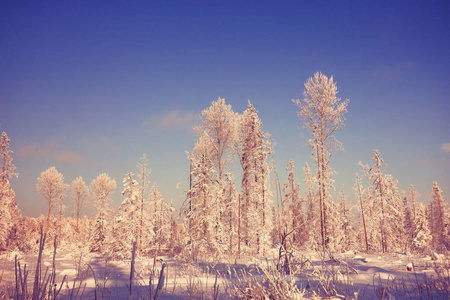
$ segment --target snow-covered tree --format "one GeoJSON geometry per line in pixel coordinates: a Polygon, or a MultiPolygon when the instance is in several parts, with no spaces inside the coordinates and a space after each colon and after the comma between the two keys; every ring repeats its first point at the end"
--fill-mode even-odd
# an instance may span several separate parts
{"type": "Polygon", "coordinates": [[[389,174],[384,174],[382,168],[384,162],[378,150],[374,150],[373,155],[374,165],[371,167],[361,164],[369,185],[366,191],[366,199],[365,201],[367,210],[366,219],[366,228],[368,232],[369,242],[371,250],[380,250],[386,253],[390,247],[399,251],[404,250],[404,229],[401,223],[403,219],[402,204],[401,196],[397,186],[398,182],[389,174]]]}
{"type": "Polygon", "coordinates": [[[416,216],[414,220],[412,234],[412,249],[418,252],[422,252],[427,250],[431,243],[432,237],[427,216],[427,210],[425,206],[421,203],[417,203],[415,207],[416,207],[416,216]]]}
{"type": "Polygon", "coordinates": [[[55,167],[51,167],[45,171],[41,172],[40,177],[38,177],[36,187],[38,192],[44,197],[47,202],[48,206],[46,229],[48,231],[50,227],[50,220],[51,210],[55,201],[65,194],[66,190],[68,189],[68,185],[64,183],[64,176],[60,173],[59,173],[55,167]]]}
{"type": "Polygon", "coordinates": [[[5,132],[3,132],[0,138],[0,157],[2,165],[1,164],[0,183],[0,250],[7,248],[10,244],[19,245],[16,236],[21,226],[22,220],[22,214],[15,200],[15,193],[10,184],[10,179],[18,176],[18,174],[14,172],[16,167],[14,166],[12,156],[13,152],[9,147],[10,140],[5,132]]]}
{"type": "Polygon", "coordinates": [[[442,192],[437,182],[435,181],[432,186],[432,200],[430,203],[430,217],[432,240],[433,247],[438,251],[444,252],[450,250],[450,244],[447,244],[448,239],[446,227],[450,225],[445,223],[448,219],[445,205],[445,201],[442,195],[442,192]]]}
{"type": "Polygon", "coordinates": [[[110,178],[106,173],[102,173],[95,179],[91,183],[90,188],[91,192],[91,196],[97,208],[97,216],[96,214],[94,229],[91,238],[90,246],[90,250],[94,252],[102,251],[103,244],[107,235],[108,223],[109,217],[111,213],[109,207],[109,196],[113,193],[116,188],[116,181],[110,178]]]}
{"type": "Polygon", "coordinates": [[[219,183],[232,161],[237,133],[237,123],[238,115],[232,110],[231,105],[227,105],[224,98],[219,97],[218,100],[212,102],[210,107],[202,111],[201,126],[196,127],[194,128],[201,137],[205,133],[212,139],[211,159],[214,164],[217,171],[219,183]]]}
{"type": "Polygon", "coordinates": [[[144,153],[137,166],[139,171],[138,175],[140,182],[138,198],[139,208],[139,232],[136,249],[138,254],[141,254],[142,250],[143,237],[144,227],[144,203],[146,202],[146,198],[148,198],[147,191],[150,182],[149,178],[151,171],[148,167],[148,159],[144,153]]]}
{"type": "Polygon", "coordinates": [[[342,127],[349,100],[342,101],[337,96],[337,87],[332,76],[329,78],[318,71],[314,76],[306,81],[303,100],[293,100],[294,104],[301,110],[297,113],[300,119],[305,121],[303,128],[308,128],[312,138],[308,139],[309,144],[312,149],[312,156],[317,167],[317,182],[319,186],[318,192],[320,208],[320,225],[323,250],[327,248],[328,240],[327,208],[331,203],[331,198],[329,190],[333,184],[331,176],[333,172],[330,166],[330,160],[332,153],[336,150],[342,149],[341,144],[334,136],[334,133],[342,127]]]}
{"type": "Polygon", "coordinates": [[[78,234],[79,230],[79,222],[85,203],[86,198],[89,196],[89,191],[87,186],[85,182],[81,176],[79,176],[73,180],[71,184],[72,207],[74,212],[74,215],[76,219],[76,231],[78,234]]]}
{"type": "Polygon", "coordinates": [[[228,253],[231,255],[237,252],[238,250],[236,246],[238,241],[239,229],[239,208],[238,197],[239,197],[233,173],[227,172],[225,175],[223,190],[223,196],[224,202],[226,206],[222,215],[222,223],[224,227],[224,242],[228,241],[228,253]]]}
{"type": "Polygon", "coordinates": [[[139,217],[140,211],[140,207],[138,198],[139,192],[138,182],[133,178],[134,174],[132,172],[128,172],[123,180],[123,185],[124,189],[121,194],[126,196],[120,205],[119,210],[114,220],[112,235],[106,237],[105,243],[107,246],[107,251],[111,257],[123,259],[130,256],[133,243],[136,242],[139,235],[139,229],[140,221],[139,217]]]}
{"type": "Polygon", "coordinates": [[[356,173],[355,186],[354,188],[357,200],[359,201],[360,213],[361,213],[362,231],[364,238],[364,243],[366,252],[370,251],[369,250],[368,235],[367,236],[366,218],[365,209],[364,198],[365,200],[364,193],[364,189],[361,182],[361,178],[359,177],[358,173],[356,173]]]}
{"type": "Polygon", "coordinates": [[[258,254],[264,254],[266,249],[271,245],[270,233],[272,232],[272,204],[271,193],[269,187],[270,169],[267,161],[272,151],[272,146],[269,135],[264,133],[262,129],[262,124],[253,105],[248,101],[248,108],[244,111],[240,127],[240,139],[241,143],[240,158],[243,172],[242,185],[243,192],[242,199],[243,235],[246,244],[250,252],[258,254]]]}
{"type": "Polygon", "coordinates": [[[403,230],[405,234],[404,240],[407,248],[409,247],[412,241],[415,228],[414,224],[415,220],[415,218],[413,215],[411,207],[409,205],[407,197],[403,197],[403,205],[402,209],[403,217],[403,230]]]}
{"type": "Polygon", "coordinates": [[[153,212],[152,216],[153,222],[154,239],[154,243],[157,248],[158,253],[162,252],[161,251],[161,246],[167,246],[170,242],[173,209],[170,204],[165,201],[164,200],[156,184],[154,184],[151,189],[150,204],[152,208],[153,212]]]}
{"type": "Polygon", "coordinates": [[[199,138],[193,150],[188,156],[191,167],[191,187],[187,194],[187,200],[183,209],[185,212],[189,238],[187,249],[195,260],[200,255],[208,253],[216,253],[221,249],[217,247],[216,239],[214,235],[214,231],[216,216],[218,212],[217,208],[213,202],[217,200],[217,187],[215,184],[217,181],[217,172],[212,159],[213,147],[213,141],[205,131],[199,138]]]}
{"type": "Polygon", "coordinates": [[[305,239],[306,243],[306,248],[311,249],[317,250],[319,245],[321,245],[320,209],[319,204],[317,200],[315,188],[314,187],[316,179],[312,175],[311,170],[307,162],[302,170],[304,170],[305,176],[304,183],[305,181],[306,201],[306,222],[305,231],[306,235],[305,239]]]}
{"type": "Polygon", "coordinates": [[[282,202],[281,212],[282,230],[286,234],[294,230],[288,241],[292,242],[296,247],[300,247],[304,242],[305,225],[304,224],[304,214],[302,208],[302,203],[303,201],[300,196],[300,186],[295,177],[294,171],[295,169],[295,165],[294,160],[290,159],[286,168],[286,172],[288,173],[288,177],[284,185],[283,190],[284,196],[282,202]]]}

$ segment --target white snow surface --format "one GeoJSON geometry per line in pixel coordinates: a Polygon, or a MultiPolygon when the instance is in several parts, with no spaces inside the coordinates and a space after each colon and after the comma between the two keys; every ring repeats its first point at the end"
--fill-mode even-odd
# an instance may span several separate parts
{"type": "MultiPolygon", "coordinates": [[[[449,269],[448,258],[439,256],[439,261],[428,255],[416,255],[396,253],[384,254],[373,254],[357,253],[352,251],[324,256],[316,252],[300,252],[293,252],[294,258],[291,262],[293,269],[293,275],[283,275],[287,282],[293,281],[300,291],[297,297],[312,298],[320,298],[321,283],[335,281],[335,290],[331,299],[341,299],[346,296],[350,299],[408,299],[421,298],[419,285],[433,279],[444,278],[449,285],[449,269]],[[412,271],[408,271],[406,267],[413,267],[412,271]]],[[[157,256],[149,258],[137,258],[135,262],[135,274],[132,291],[134,299],[148,298],[150,292],[149,283],[150,275],[154,270],[153,292],[156,287],[162,265],[166,265],[165,280],[160,299],[184,299],[201,297],[212,298],[214,287],[218,285],[221,298],[226,299],[236,292],[235,286],[243,277],[236,274],[252,274],[258,281],[263,279],[260,268],[274,272],[277,261],[276,256],[256,259],[248,257],[219,261],[212,263],[188,262],[179,258],[157,256]]],[[[65,275],[67,279],[62,288],[61,293],[62,298],[68,298],[72,291],[77,292],[77,287],[87,286],[79,291],[83,299],[94,299],[95,294],[114,299],[127,298],[129,291],[131,260],[109,261],[97,253],[77,253],[60,250],[55,257],[56,279],[59,287],[65,275]]],[[[12,286],[15,280],[14,258],[17,254],[22,270],[26,264],[28,273],[28,283],[31,291],[36,267],[37,254],[10,253],[0,253],[0,272],[2,276],[0,282],[0,291],[12,286]]],[[[51,271],[53,264],[52,252],[43,254],[42,269],[51,271]]],[[[431,290],[437,300],[446,295],[445,291],[431,290]]]]}

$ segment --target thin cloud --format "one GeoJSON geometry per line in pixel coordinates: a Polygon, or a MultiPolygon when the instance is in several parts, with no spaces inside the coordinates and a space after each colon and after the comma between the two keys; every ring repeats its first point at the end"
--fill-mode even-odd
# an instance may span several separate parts
{"type": "Polygon", "coordinates": [[[173,110],[162,114],[153,114],[143,121],[142,125],[146,127],[155,127],[159,129],[166,130],[186,130],[190,132],[192,131],[192,127],[198,123],[199,119],[199,115],[191,112],[182,112],[177,110],[173,110]]]}
{"type": "Polygon", "coordinates": [[[18,157],[29,158],[43,159],[52,161],[60,163],[71,164],[78,164],[87,162],[86,158],[80,156],[74,152],[70,152],[60,151],[58,146],[55,141],[50,141],[52,142],[47,142],[42,145],[36,144],[32,144],[24,145],[14,152],[18,157]]]}
{"type": "Polygon", "coordinates": [[[107,149],[119,149],[120,147],[115,142],[110,139],[106,137],[99,137],[93,138],[83,137],[78,140],[80,144],[87,146],[85,147],[93,148],[98,150],[107,149]]]}
{"type": "Polygon", "coordinates": [[[441,152],[445,153],[450,154],[450,143],[443,143],[440,148],[441,152]]]}
{"type": "Polygon", "coordinates": [[[411,71],[411,70],[415,69],[417,64],[414,62],[409,61],[391,65],[380,65],[375,68],[373,72],[373,73],[375,77],[385,81],[397,80],[401,80],[402,76],[406,73],[411,71]]]}

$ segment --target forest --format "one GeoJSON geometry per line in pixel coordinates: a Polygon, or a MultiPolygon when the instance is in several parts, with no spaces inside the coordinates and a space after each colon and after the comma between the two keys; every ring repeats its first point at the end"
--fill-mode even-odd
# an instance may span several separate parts
{"type": "MultiPolygon", "coordinates": [[[[305,253],[318,253],[324,265],[334,261],[345,264],[338,254],[370,256],[402,254],[434,257],[447,267],[447,277],[427,289],[431,297],[439,298],[441,294],[433,294],[450,287],[448,254],[450,250],[450,212],[437,182],[430,182],[430,203],[425,205],[411,184],[406,192],[401,190],[394,176],[389,174],[381,153],[375,148],[368,162],[359,162],[360,172],[355,175],[352,196],[345,194],[343,186],[335,188],[333,177],[336,171],[331,168],[332,154],[344,148],[336,136],[344,126],[349,100],[340,100],[334,79],[318,72],[304,83],[303,99],[292,101],[302,126],[302,132],[311,152],[299,169],[291,159],[285,168],[287,180],[280,183],[274,155],[274,141],[270,133],[264,131],[257,110],[250,101],[242,114],[236,112],[220,97],[201,113],[201,124],[195,128],[197,138],[194,147],[186,155],[190,167],[189,186],[182,207],[177,210],[160,193],[157,182],[150,183],[150,163],[144,153],[135,167],[125,174],[121,184],[104,172],[88,184],[81,175],[69,183],[55,167],[51,166],[36,179],[36,188],[48,213],[35,218],[22,215],[10,183],[18,178],[7,133],[2,132],[0,153],[2,162],[0,178],[0,252],[3,258],[16,254],[15,271],[16,289],[0,292],[2,296],[13,294],[15,300],[26,293],[17,288],[18,257],[41,254],[44,249],[95,256],[107,261],[129,261],[133,267],[135,261],[153,260],[153,271],[158,257],[180,260],[201,268],[207,264],[232,266],[239,262],[248,267],[246,262],[273,263],[274,267],[253,281],[247,272],[248,289],[233,284],[234,290],[222,295],[214,282],[212,295],[202,294],[201,298],[263,298],[272,299],[340,296],[338,278],[329,279],[327,289],[321,278],[313,290],[287,278],[301,276],[305,261],[299,262],[305,253]],[[121,192],[123,200],[119,208],[111,206],[111,194],[121,192]],[[63,200],[69,197],[72,207],[64,207],[63,200]],[[298,180],[297,173],[302,173],[303,180],[298,180]],[[87,209],[96,211],[89,216],[87,209]],[[272,291],[271,282],[278,288],[272,291]]],[[[162,297],[150,289],[149,299],[162,297]]],[[[381,291],[381,298],[394,294],[390,292],[381,291]]],[[[199,294],[189,294],[186,298],[197,298],[199,294]]],[[[244,278],[242,274],[230,278],[244,278]]],[[[131,266],[131,278],[135,272],[131,266]]]]}

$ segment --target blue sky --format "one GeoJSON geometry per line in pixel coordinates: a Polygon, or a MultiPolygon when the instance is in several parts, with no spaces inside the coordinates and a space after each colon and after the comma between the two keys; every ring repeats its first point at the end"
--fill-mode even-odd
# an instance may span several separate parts
{"type": "Polygon", "coordinates": [[[12,181],[18,203],[26,215],[35,216],[45,212],[45,201],[37,192],[35,186],[39,173],[54,165],[64,175],[68,183],[81,174],[88,184],[100,173],[107,172],[119,185],[113,198],[116,208],[121,200],[121,183],[126,171],[136,171],[136,165],[144,152],[149,159],[152,184],[157,183],[165,199],[172,199],[178,209],[188,187],[188,167],[185,151],[193,148],[196,137],[191,127],[198,124],[198,114],[220,96],[238,112],[242,113],[249,98],[259,112],[265,130],[276,140],[275,159],[282,182],[286,178],[284,170],[290,157],[296,161],[297,178],[303,181],[302,167],[306,161],[311,164],[310,151],[302,138],[295,107],[291,100],[302,98],[303,83],[317,71],[335,78],[341,99],[350,99],[344,129],[336,134],[346,151],[334,153],[331,165],[339,174],[335,176],[337,188],[343,183],[350,200],[354,198],[352,188],[359,161],[372,164],[372,149],[378,149],[388,166],[386,171],[398,179],[400,188],[405,189],[412,183],[421,194],[424,202],[429,202],[432,181],[437,180],[447,199],[450,188],[450,98],[449,19],[450,7],[447,1],[360,1],[223,1],[219,3],[208,1],[83,1],[69,2],[1,1],[0,6],[0,129],[9,135],[19,178],[12,181]]]}

